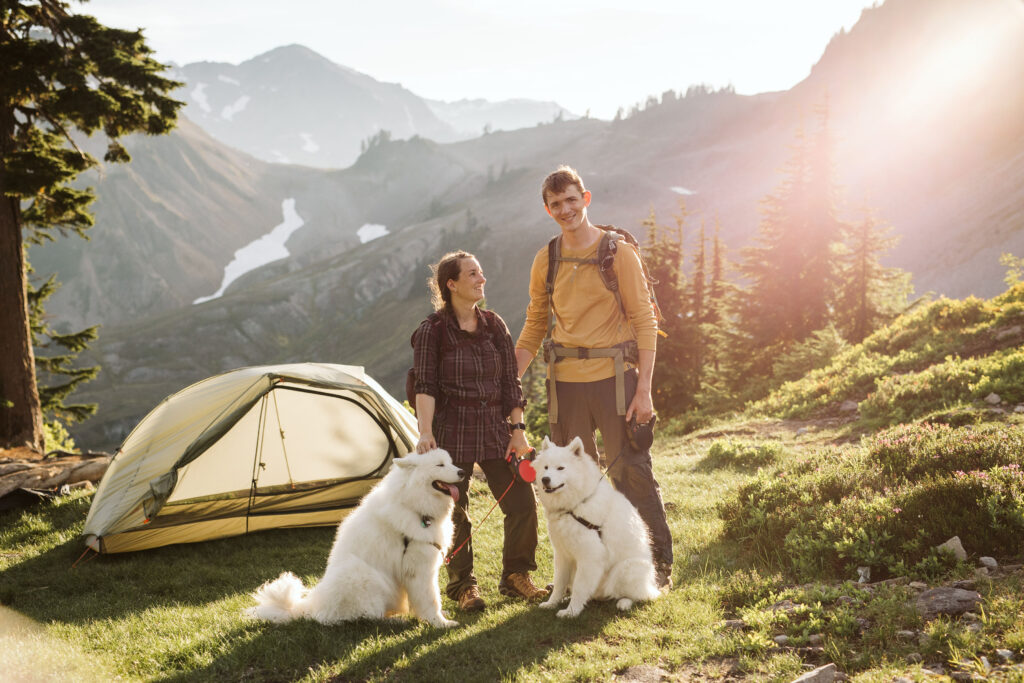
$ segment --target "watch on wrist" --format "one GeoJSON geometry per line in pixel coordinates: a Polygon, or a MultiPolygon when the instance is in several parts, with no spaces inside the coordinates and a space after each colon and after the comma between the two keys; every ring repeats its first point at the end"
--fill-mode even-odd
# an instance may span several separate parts
{"type": "Polygon", "coordinates": [[[526,426],[524,422],[514,423],[510,424],[510,430],[514,430],[518,429],[524,432],[526,431],[526,426]]]}

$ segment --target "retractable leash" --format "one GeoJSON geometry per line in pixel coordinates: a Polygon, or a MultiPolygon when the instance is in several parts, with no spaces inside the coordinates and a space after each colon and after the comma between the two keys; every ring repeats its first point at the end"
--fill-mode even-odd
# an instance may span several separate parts
{"type": "MultiPolygon", "coordinates": [[[[483,523],[510,490],[515,483],[517,476],[525,483],[532,483],[536,478],[536,473],[530,460],[525,458],[521,459],[517,457],[513,450],[504,460],[513,468],[513,478],[505,490],[495,501],[479,523],[474,524],[474,530],[470,532],[469,536],[445,557],[444,564],[448,566],[454,557],[471,539],[476,526],[483,523]]],[[[529,454],[535,453],[535,449],[531,448],[529,454]]],[[[469,520],[468,510],[464,513],[469,520]]]]}

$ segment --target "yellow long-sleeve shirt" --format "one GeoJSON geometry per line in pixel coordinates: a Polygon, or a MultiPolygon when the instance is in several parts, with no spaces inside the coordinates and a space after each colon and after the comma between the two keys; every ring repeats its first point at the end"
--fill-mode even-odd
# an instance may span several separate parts
{"type": "MultiPolygon", "coordinates": [[[[624,318],[613,293],[603,284],[597,264],[559,263],[552,296],[555,320],[552,338],[558,344],[570,347],[607,348],[635,337],[640,350],[656,350],[657,324],[638,253],[632,246],[620,240],[613,265],[618,278],[620,292],[633,332],[624,318]]],[[[548,249],[546,244],[536,255],[531,270],[529,303],[524,327],[515,346],[536,355],[547,330],[548,302],[546,287],[548,264],[548,249]]],[[[609,358],[582,359],[564,358],[554,365],[554,376],[558,381],[581,382],[597,381],[615,376],[613,360],[609,358]]],[[[576,251],[566,248],[563,240],[561,252],[563,258],[596,259],[600,239],[590,247],[576,251]]]]}

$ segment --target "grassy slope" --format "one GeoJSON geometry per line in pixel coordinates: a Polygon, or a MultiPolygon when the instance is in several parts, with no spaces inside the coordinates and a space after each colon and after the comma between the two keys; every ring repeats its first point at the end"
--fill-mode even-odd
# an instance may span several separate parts
{"type": "MultiPolygon", "coordinates": [[[[552,613],[505,600],[496,593],[500,569],[500,512],[497,512],[477,532],[477,573],[489,607],[482,615],[459,615],[446,600],[446,609],[464,624],[445,633],[406,619],[383,623],[362,622],[326,628],[306,621],[276,627],[242,619],[241,611],[252,602],[248,595],[259,583],[287,569],[314,581],[321,571],[332,537],[330,529],[276,531],[221,541],[100,558],[70,567],[82,550],[77,537],[90,502],[88,493],[21,513],[0,514],[0,669],[11,671],[59,670],[58,677],[132,680],[606,680],[636,664],[657,665],[679,680],[698,676],[788,681],[807,667],[833,661],[860,680],[888,680],[901,671],[917,677],[924,675],[920,664],[907,663],[918,653],[925,664],[994,659],[996,649],[1024,650],[1024,578],[1019,571],[999,580],[979,580],[977,588],[986,599],[979,628],[961,620],[941,618],[925,624],[909,606],[913,595],[908,587],[881,586],[865,592],[842,580],[845,575],[797,586],[795,575],[782,575],[778,559],[756,544],[731,541],[720,511],[740,490],[826,454],[864,456],[860,438],[872,432],[877,419],[849,420],[814,416],[830,412],[836,400],[866,398],[864,391],[879,393],[875,380],[896,368],[911,375],[943,365],[952,335],[960,349],[973,348],[972,358],[1002,357],[1006,332],[1020,320],[1021,287],[992,302],[940,302],[873,337],[847,354],[843,362],[785,387],[758,407],[784,415],[810,416],[802,420],[767,418],[725,422],[689,436],[675,433],[669,423],[655,446],[655,462],[676,546],[675,589],[654,603],[620,614],[610,604],[594,604],[572,623],[556,619],[552,613]],[[819,391],[832,382],[877,389],[819,391]],[[744,619],[745,631],[723,627],[724,618],[744,619]],[[797,607],[789,612],[769,608],[782,599],[790,599],[797,607]],[[811,634],[823,634],[823,645],[809,648],[811,634]],[[55,655],[44,663],[33,663],[41,650],[55,655]],[[771,639],[782,633],[791,639],[785,648],[771,639]],[[898,630],[914,631],[913,639],[895,637],[898,630]],[[34,628],[19,623],[19,615],[34,621],[34,628]],[[864,367],[882,367],[873,377],[864,367]]],[[[977,390],[968,382],[962,395],[918,401],[931,420],[958,405],[974,411],[969,421],[996,418],[996,428],[1019,432],[1011,417],[972,408],[977,390]]],[[[550,546],[543,528],[536,573],[539,582],[551,578],[550,546]]],[[[474,483],[474,519],[490,504],[479,483],[474,483]]],[[[972,566],[956,565],[933,580],[972,576],[972,566]]]]}

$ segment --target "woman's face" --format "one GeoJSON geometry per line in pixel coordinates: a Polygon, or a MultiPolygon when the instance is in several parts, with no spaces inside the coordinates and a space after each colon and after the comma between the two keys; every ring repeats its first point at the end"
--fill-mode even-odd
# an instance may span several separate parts
{"type": "Polygon", "coordinates": [[[460,259],[460,274],[457,280],[448,279],[448,286],[454,299],[458,298],[471,303],[476,303],[484,298],[484,286],[486,282],[482,269],[476,258],[471,257],[460,259]]]}

